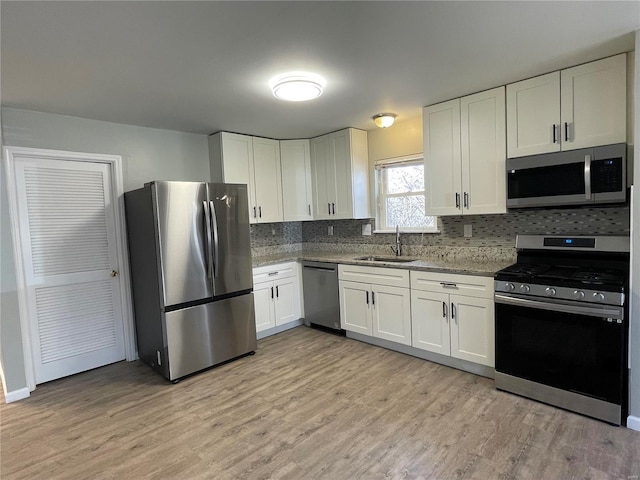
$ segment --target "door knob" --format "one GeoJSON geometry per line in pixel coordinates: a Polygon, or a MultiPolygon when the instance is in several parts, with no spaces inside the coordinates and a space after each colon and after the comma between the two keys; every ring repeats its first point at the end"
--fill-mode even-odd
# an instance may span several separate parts
{"type": "Polygon", "coordinates": [[[112,277],[116,277],[120,274],[117,271],[113,270],[110,272],[110,276],[112,277]]]}

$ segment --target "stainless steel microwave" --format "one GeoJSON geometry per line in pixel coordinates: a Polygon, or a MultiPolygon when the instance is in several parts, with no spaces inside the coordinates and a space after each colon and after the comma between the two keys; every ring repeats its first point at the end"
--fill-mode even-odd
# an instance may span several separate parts
{"type": "Polygon", "coordinates": [[[626,144],[610,145],[562,152],[507,159],[506,164],[507,190],[507,208],[546,207],[576,205],[590,205],[608,203],[622,203],[626,201],[626,144]]]}

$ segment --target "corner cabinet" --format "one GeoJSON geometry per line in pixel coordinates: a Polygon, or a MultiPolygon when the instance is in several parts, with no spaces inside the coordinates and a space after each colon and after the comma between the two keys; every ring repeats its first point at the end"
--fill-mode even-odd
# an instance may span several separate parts
{"type": "Polygon", "coordinates": [[[253,268],[254,296],[256,330],[259,338],[300,325],[301,313],[301,302],[299,266],[297,262],[289,262],[281,264],[253,268]]]}
{"type": "Polygon", "coordinates": [[[280,144],[283,207],[284,221],[302,221],[313,220],[313,198],[310,152],[310,140],[282,140],[280,144]]]}
{"type": "Polygon", "coordinates": [[[525,80],[507,86],[507,152],[509,158],[626,142],[626,53],[525,80]]]}
{"type": "Polygon", "coordinates": [[[506,212],[506,192],[505,169],[506,154],[505,139],[506,134],[505,117],[505,87],[498,88],[423,108],[423,130],[426,196],[425,214],[431,215],[492,214],[506,212]]]}
{"type": "Polygon", "coordinates": [[[472,362],[494,368],[495,361],[494,346],[494,320],[493,277],[446,274],[431,272],[411,271],[411,313],[412,347],[472,362]]]}
{"type": "Polygon", "coordinates": [[[338,268],[340,307],[341,328],[345,330],[379,338],[406,345],[411,345],[411,313],[409,282],[409,271],[405,270],[373,267],[346,265],[340,264],[338,268]]]}
{"type": "Polygon", "coordinates": [[[248,184],[249,197],[249,213],[250,223],[283,222],[282,186],[280,158],[280,142],[276,140],[229,133],[225,132],[220,132],[209,137],[209,150],[212,181],[216,182],[248,184]]]}
{"type": "Polygon", "coordinates": [[[315,220],[328,219],[335,219],[370,218],[368,147],[366,131],[349,128],[344,130],[314,138],[310,140],[311,155],[311,169],[313,196],[313,216],[315,220]]]}

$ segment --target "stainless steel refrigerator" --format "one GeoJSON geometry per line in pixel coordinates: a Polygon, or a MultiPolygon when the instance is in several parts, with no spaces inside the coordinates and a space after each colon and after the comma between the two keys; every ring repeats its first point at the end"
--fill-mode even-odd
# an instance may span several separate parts
{"type": "Polygon", "coordinates": [[[254,351],[256,346],[247,185],[196,182],[154,181],[137,190],[125,193],[125,201],[137,341],[139,357],[171,381],[254,351]]]}

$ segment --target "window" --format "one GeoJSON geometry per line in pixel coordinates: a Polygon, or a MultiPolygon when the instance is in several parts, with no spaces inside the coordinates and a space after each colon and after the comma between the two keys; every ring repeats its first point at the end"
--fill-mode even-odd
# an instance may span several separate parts
{"type": "Polygon", "coordinates": [[[425,216],[425,194],[424,165],[422,157],[406,158],[385,160],[377,162],[375,167],[377,184],[376,198],[377,202],[377,216],[376,221],[377,231],[393,231],[398,225],[402,231],[437,232],[437,220],[435,216],[425,216]]]}

